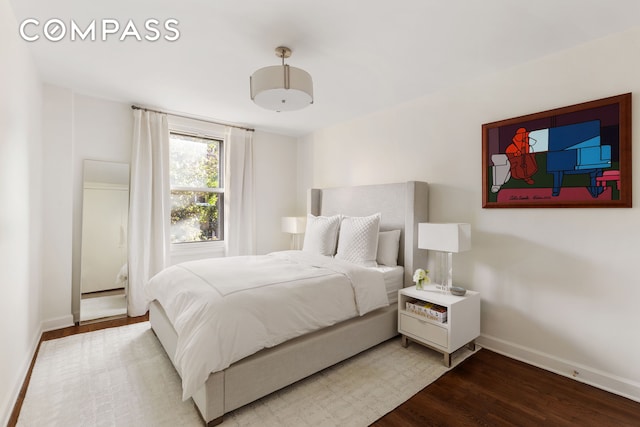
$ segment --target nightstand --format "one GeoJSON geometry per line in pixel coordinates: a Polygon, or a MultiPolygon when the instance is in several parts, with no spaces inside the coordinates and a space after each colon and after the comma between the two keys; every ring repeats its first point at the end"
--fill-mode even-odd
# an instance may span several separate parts
{"type": "Polygon", "coordinates": [[[402,346],[407,348],[409,339],[440,352],[444,354],[444,364],[449,368],[451,364],[451,353],[466,345],[472,350],[476,349],[474,341],[480,334],[480,293],[468,290],[462,297],[444,293],[433,285],[428,285],[422,290],[417,290],[414,286],[400,289],[398,296],[398,330],[402,337],[402,346]],[[446,308],[447,318],[445,323],[407,310],[407,302],[430,303],[446,308]]]}

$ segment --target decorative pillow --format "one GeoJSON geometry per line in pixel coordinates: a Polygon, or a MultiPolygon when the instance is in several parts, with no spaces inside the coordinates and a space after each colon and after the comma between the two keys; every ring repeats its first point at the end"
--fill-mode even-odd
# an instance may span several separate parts
{"type": "Polygon", "coordinates": [[[380,265],[392,266],[394,267],[398,265],[397,262],[399,251],[399,243],[401,230],[393,230],[389,231],[380,232],[378,236],[377,263],[380,265]]]}
{"type": "Polygon", "coordinates": [[[380,213],[365,217],[343,217],[340,228],[337,253],[334,258],[354,263],[367,267],[377,267],[376,258],[378,243],[380,213]]]}
{"type": "Polygon", "coordinates": [[[335,254],[339,228],[341,219],[341,215],[337,215],[328,217],[324,216],[316,216],[308,214],[305,234],[303,246],[303,251],[310,252],[322,255],[331,256],[335,254]]]}

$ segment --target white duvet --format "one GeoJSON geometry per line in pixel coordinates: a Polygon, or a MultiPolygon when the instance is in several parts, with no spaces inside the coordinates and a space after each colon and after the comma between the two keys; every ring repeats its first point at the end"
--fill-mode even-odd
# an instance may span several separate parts
{"type": "Polygon", "coordinates": [[[231,364],[264,348],[271,347],[290,339],[388,305],[383,276],[380,272],[328,257],[297,251],[285,251],[262,256],[251,256],[219,258],[187,262],[169,267],[152,278],[146,288],[150,300],[158,300],[179,335],[174,360],[182,378],[183,399],[188,399],[204,384],[210,373],[225,369],[231,364]]]}

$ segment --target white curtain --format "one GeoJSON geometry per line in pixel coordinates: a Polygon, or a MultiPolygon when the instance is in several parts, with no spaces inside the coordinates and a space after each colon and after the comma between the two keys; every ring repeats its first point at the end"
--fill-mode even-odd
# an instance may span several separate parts
{"type": "Polygon", "coordinates": [[[253,161],[253,132],[235,128],[228,128],[225,143],[225,180],[224,184],[225,192],[224,200],[225,210],[225,232],[224,236],[226,256],[254,255],[256,251],[253,161]]]}
{"type": "Polygon", "coordinates": [[[148,311],[149,302],[144,291],[144,287],[150,278],[168,265],[170,245],[169,236],[170,208],[169,159],[169,133],[167,117],[163,114],[139,110],[134,110],[134,129],[131,164],[128,247],[129,273],[128,316],[140,316],[148,311]]]}

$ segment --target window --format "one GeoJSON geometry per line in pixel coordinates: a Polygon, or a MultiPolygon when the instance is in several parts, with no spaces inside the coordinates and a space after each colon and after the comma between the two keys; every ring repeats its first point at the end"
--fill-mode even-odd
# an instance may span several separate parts
{"type": "Polygon", "coordinates": [[[223,141],[214,138],[189,135],[182,133],[170,132],[170,176],[171,198],[171,243],[218,241],[223,240],[223,209],[224,191],[222,179],[223,175],[223,141]]]}

